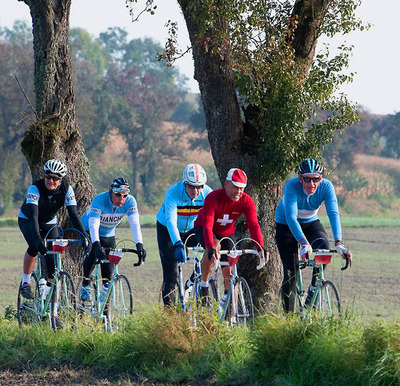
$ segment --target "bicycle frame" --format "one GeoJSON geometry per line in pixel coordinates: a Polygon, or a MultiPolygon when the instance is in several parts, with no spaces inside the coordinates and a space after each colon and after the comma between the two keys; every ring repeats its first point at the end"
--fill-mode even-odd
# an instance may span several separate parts
{"type": "Polygon", "coordinates": [[[217,268],[226,266],[230,266],[230,274],[229,287],[226,299],[222,304],[218,301],[218,308],[219,320],[222,324],[226,320],[228,320],[228,324],[232,326],[237,323],[241,323],[239,319],[243,318],[245,322],[248,318],[252,320],[254,316],[253,304],[252,303],[251,294],[246,281],[237,274],[237,260],[241,255],[248,254],[258,255],[258,251],[253,249],[245,249],[239,250],[233,249],[235,250],[221,250],[219,254],[223,255],[224,254],[228,256],[228,262],[219,262],[217,268]],[[237,284],[241,282],[245,284],[242,285],[246,286],[246,290],[250,296],[250,304],[246,304],[246,300],[244,298],[243,289],[236,288],[237,284]],[[242,314],[239,316],[239,301],[244,309],[242,314]]]}
{"type": "MultiPolygon", "coordinates": [[[[80,306],[80,311],[89,312],[96,321],[102,320],[104,322],[105,330],[113,333],[114,327],[111,322],[110,311],[110,307],[116,310],[117,299],[117,292],[121,294],[123,293],[123,282],[127,287],[126,291],[129,298],[129,304],[125,304],[125,300],[122,296],[122,311],[127,314],[131,314],[133,310],[132,295],[131,288],[128,279],[123,275],[119,274],[118,267],[118,262],[114,263],[107,259],[95,263],[95,267],[91,276],[94,289],[94,299],[90,303],[90,308],[86,308],[83,301],[80,306]],[[100,272],[100,263],[109,263],[113,264],[113,270],[108,288],[104,295],[104,298],[100,302],[100,292],[102,288],[102,280],[100,272]]],[[[127,252],[138,254],[137,253],[136,249],[124,248],[110,250],[109,259],[112,252],[122,258],[123,254],[127,252]]],[[[133,266],[139,266],[142,262],[141,257],[133,266]]]]}
{"type": "MultiPolygon", "coordinates": [[[[336,313],[340,314],[341,308],[340,301],[338,292],[334,284],[330,281],[325,279],[323,265],[330,263],[330,259],[334,253],[337,253],[336,249],[329,250],[325,249],[313,250],[314,259],[309,259],[306,261],[300,261],[298,265],[296,281],[296,302],[299,312],[302,313],[306,310],[314,310],[327,315],[330,316],[336,313]],[[316,278],[315,290],[308,304],[305,302],[306,292],[303,286],[302,269],[307,267],[318,268],[318,274],[316,278]],[[318,253],[329,257],[329,261],[318,261],[318,253]]],[[[348,261],[346,261],[346,265],[340,269],[347,269],[348,265],[348,261]]]]}
{"type": "Polygon", "coordinates": [[[75,319],[76,313],[75,287],[70,274],[62,269],[61,256],[65,249],[72,243],[78,243],[83,244],[82,239],[63,239],[59,238],[55,239],[45,239],[45,243],[52,243],[53,251],[48,251],[45,255],[53,255],[55,271],[51,280],[44,277],[41,266],[44,255],[38,254],[36,261],[36,266],[32,273],[32,285],[33,299],[24,299],[19,292],[17,306],[18,320],[21,327],[23,323],[40,321],[49,315],[50,327],[55,330],[62,325],[62,323],[68,320],[75,319]],[[49,287],[46,295],[39,287],[39,279],[46,278],[46,288],[49,287]]]}

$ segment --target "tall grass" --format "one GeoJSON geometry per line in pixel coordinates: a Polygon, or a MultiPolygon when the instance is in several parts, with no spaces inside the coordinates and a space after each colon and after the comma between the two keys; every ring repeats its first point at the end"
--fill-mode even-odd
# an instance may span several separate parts
{"type": "Polygon", "coordinates": [[[219,324],[214,316],[206,312],[198,315],[195,327],[190,317],[178,311],[166,312],[156,308],[128,318],[124,331],[118,331],[114,334],[105,333],[100,326],[78,326],[72,330],[64,330],[54,333],[45,325],[25,326],[21,331],[15,321],[0,319],[0,368],[13,370],[62,368],[66,366],[90,368],[99,373],[118,374],[136,380],[145,379],[166,384],[186,384],[198,381],[234,385],[400,385],[400,324],[377,321],[367,324],[348,316],[338,319],[321,319],[316,316],[303,319],[292,316],[266,314],[258,317],[251,328],[231,328],[219,324]]]}

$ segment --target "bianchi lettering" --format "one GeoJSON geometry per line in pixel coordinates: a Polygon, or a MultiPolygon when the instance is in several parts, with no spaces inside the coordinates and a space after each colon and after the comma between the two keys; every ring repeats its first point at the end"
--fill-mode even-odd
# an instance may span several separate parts
{"type": "Polygon", "coordinates": [[[100,216],[100,222],[101,226],[108,227],[114,227],[118,225],[120,223],[124,216],[124,214],[102,214],[104,215],[100,216]]]}
{"type": "Polygon", "coordinates": [[[97,208],[90,208],[90,212],[95,213],[101,215],[101,210],[97,208]]]}

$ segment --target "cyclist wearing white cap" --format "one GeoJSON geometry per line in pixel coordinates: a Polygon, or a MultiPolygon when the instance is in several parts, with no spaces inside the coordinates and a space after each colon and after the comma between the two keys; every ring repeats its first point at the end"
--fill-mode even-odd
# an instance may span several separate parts
{"type": "MultiPolygon", "coordinates": [[[[213,189],[206,185],[207,180],[206,173],[200,165],[196,164],[189,164],[184,168],[183,179],[170,187],[167,191],[164,201],[157,215],[157,237],[159,252],[161,260],[163,272],[163,278],[162,293],[164,305],[167,306],[175,301],[174,291],[177,281],[177,262],[186,262],[186,257],[183,243],[193,230],[194,222],[200,210],[203,206],[205,198],[213,189]]],[[[195,242],[195,236],[189,240],[195,242]]],[[[191,242],[189,246],[193,246],[191,242]]]]}
{"type": "MultiPolygon", "coordinates": [[[[260,244],[256,246],[260,253],[260,257],[262,257],[262,250],[259,246],[264,247],[264,243],[253,199],[243,191],[247,184],[247,176],[243,170],[236,168],[231,168],[228,173],[223,188],[215,190],[206,197],[203,208],[195,222],[195,230],[198,240],[206,250],[201,263],[202,274],[201,289],[201,294],[204,298],[208,296],[208,284],[211,268],[216,262],[216,244],[223,249],[231,249],[232,247],[229,240],[222,240],[220,244],[218,241],[227,236],[234,240],[235,224],[239,217],[244,213],[249,231],[252,238],[260,244]]],[[[222,271],[225,279],[226,288],[228,288],[229,278],[229,267],[224,267],[222,271]]],[[[266,252],[266,260],[268,260],[268,252],[266,252]]],[[[227,259],[225,255],[221,259],[227,259]]]]}

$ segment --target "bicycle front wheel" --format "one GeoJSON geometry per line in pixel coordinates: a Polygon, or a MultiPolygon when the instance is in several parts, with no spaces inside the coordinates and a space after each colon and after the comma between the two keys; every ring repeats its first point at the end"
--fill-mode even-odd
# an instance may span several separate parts
{"type": "Polygon", "coordinates": [[[254,320],[254,309],[252,297],[251,292],[249,286],[247,282],[243,277],[239,277],[235,285],[235,293],[237,297],[237,325],[246,325],[254,320]]]}
{"type": "Polygon", "coordinates": [[[327,280],[324,281],[320,290],[316,297],[315,306],[316,310],[324,316],[334,316],[336,317],[340,315],[341,307],[339,295],[335,285],[331,281],[327,280]]]}
{"type": "Polygon", "coordinates": [[[119,275],[114,282],[108,301],[107,310],[107,316],[110,328],[114,329],[118,328],[122,320],[133,313],[133,298],[130,284],[126,276],[122,275],[119,275]]]}
{"type": "Polygon", "coordinates": [[[61,328],[67,325],[71,325],[75,323],[77,315],[76,298],[76,292],[74,283],[71,276],[68,272],[64,271],[59,274],[58,281],[58,288],[59,294],[57,304],[57,312],[55,315],[54,311],[51,316],[51,325],[53,329],[61,328]]]}
{"type": "Polygon", "coordinates": [[[33,272],[31,278],[31,289],[33,297],[32,299],[27,299],[22,296],[21,291],[21,284],[18,291],[17,308],[17,316],[19,325],[22,329],[22,324],[29,324],[41,321],[40,310],[40,299],[39,290],[38,279],[35,272],[33,272]]]}

